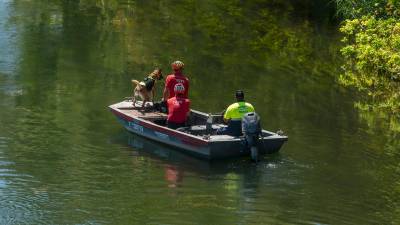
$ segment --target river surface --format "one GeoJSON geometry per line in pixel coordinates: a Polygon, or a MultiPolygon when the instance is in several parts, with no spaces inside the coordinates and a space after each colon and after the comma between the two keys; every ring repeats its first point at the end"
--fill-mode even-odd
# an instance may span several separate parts
{"type": "Polygon", "coordinates": [[[340,40],[336,25],[326,20],[323,7],[314,5],[312,10],[301,10],[308,6],[292,5],[286,1],[261,1],[254,3],[235,1],[183,2],[153,1],[56,1],[0,0],[0,224],[306,224],[400,224],[400,195],[399,136],[391,131],[388,120],[372,120],[353,107],[360,96],[337,85],[335,79],[340,72],[341,59],[339,54],[340,40]],[[190,96],[193,108],[208,112],[219,112],[234,101],[234,90],[243,88],[247,99],[261,116],[264,129],[275,131],[281,128],[290,138],[278,154],[264,156],[258,164],[251,163],[247,157],[209,163],[185,155],[167,147],[127,133],[106,107],[132,94],[131,78],[141,79],[156,66],[163,68],[165,75],[170,72],[169,64],[176,59],[185,61],[185,72],[191,80],[190,96]]]}

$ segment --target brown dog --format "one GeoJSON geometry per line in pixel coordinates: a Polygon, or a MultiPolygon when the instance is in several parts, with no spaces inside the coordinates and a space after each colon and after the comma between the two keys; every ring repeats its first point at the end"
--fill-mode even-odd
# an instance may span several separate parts
{"type": "Polygon", "coordinates": [[[136,80],[132,80],[132,84],[134,85],[134,90],[132,98],[133,105],[135,108],[135,104],[138,96],[139,97],[140,97],[143,102],[142,103],[142,110],[145,106],[145,103],[149,101],[153,102],[153,101],[155,94],[155,85],[157,80],[159,80],[163,79],[162,70],[157,68],[151,73],[142,81],[140,82],[136,80]]]}

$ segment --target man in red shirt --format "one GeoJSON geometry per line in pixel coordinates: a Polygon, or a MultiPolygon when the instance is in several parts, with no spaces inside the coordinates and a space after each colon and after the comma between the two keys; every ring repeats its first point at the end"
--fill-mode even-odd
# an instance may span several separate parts
{"type": "Polygon", "coordinates": [[[185,123],[190,113],[190,101],[189,99],[184,97],[185,89],[184,85],[181,83],[177,83],[174,87],[174,92],[175,96],[167,100],[168,109],[167,126],[172,129],[177,129],[177,128],[185,126],[185,123]]]}
{"type": "Polygon", "coordinates": [[[177,83],[182,83],[186,91],[183,93],[183,97],[188,98],[189,83],[189,79],[182,73],[184,66],[183,62],[179,61],[176,61],[171,64],[171,66],[174,71],[174,73],[167,76],[166,79],[165,86],[163,94],[163,100],[166,101],[170,98],[174,97],[175,95],[174,88],[177,83]]]}

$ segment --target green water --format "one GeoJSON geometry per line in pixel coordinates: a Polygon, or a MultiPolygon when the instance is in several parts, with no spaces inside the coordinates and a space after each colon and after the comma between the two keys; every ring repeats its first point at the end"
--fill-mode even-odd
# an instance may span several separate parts
{"type": "Polygon", "coordinates": [[[390,132],[389,121],[374,120],[354,109],[353,105],[360,97],[336,84],[335,78],[340,72],[341,59],[337,52],[340,46],[337,28],[326,3],[293,3],[285,1],[45,1],[0,0],[0,224],[275,224],[400,224],[399,142],[398,134],[390,132]],[[283,129],[290,138],[278,154],[265,156],[257,166],[245,158],[209,163],[192,158],[154,142],[126,133],[106,107],[131,94],[130,78],[141,79],[156,66],[163,67],[165,75],[170,72],[169,63],[177,59],[184,61],[191,84],[190,97],[194,108],[208,112],[218,112],[234,101],[233,92],[240,87],[262,117],[263,127],[268,130],[283,129]]]}

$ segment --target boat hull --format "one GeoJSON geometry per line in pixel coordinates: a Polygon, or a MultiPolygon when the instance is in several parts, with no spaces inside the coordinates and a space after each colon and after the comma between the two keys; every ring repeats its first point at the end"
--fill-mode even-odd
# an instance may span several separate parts
{"type": "MultiPolygon", "coordinates": [[[[146,119],[154,115],[143,113],[139,114],[137,110],[129,107],[127,101],[126,101],[109,106],[109,107],[120,123],[130,132],[144,137],[176,148],[190,155],[204,159],[212,160],[244,156],[250,154],[250,150],[246,145],[244,138],[224,135],[210,135],[197,136],[171,129],[157,124],[146,119]]],[[[263,130],[263,133],[268,134],[259,139],[258,148],[260,154],[268,154],[278,152],[286,140],[287,142],[287,137],[263,130]]],[[[155,115],[162,117],[167,115],[155,115]]]]}
{"type": "Polygon", "coordinates": [[[210,149],[207,143],[180,137],[176,134],[172,135],[168,132],[162,130],[158,130],[139,120],[134,120],[128,121],[125,119],[117,116],[119,122],[130,132],[149,139],[183,150],[187,153],[192,155],[198,157],[206,159],[211,159],[210,154],[210,149]]]}

